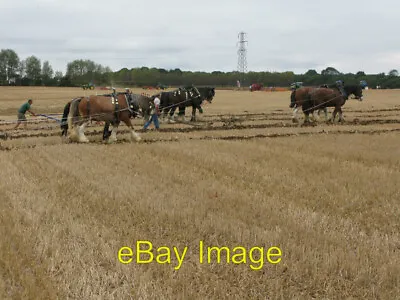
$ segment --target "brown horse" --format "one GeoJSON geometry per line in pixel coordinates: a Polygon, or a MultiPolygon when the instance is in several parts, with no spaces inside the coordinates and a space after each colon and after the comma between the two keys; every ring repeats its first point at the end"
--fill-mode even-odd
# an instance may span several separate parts
{"type": "Polygon", "coordinates": [[[337,114],[339,113],[339,122],[344,121],[342,112],[341,108],[345,103],[348,98],[351,94],[355,96],[355,98],[361,101],[363,100],[362,87],[359,85],[345,85],[343,88],[344,95],[338,89],[334,88],[318,88],[313,90],[309,92],[307,97],[304,100],[302,104],[302,109],[305,116],[305,123],[309,122],[309,114],[319,109],[329,107],[335,107],[330,121],[334,121],[337,114]]]}
{"type": "Polygon", "coordinates": [[[84,133],[84,129],[90,121],[103,121],[113,126],[111,136],[108,140],[109,143],[117,141],[116,135],[118,127],[121,121],[125,123],[131,130],[131,136],[134,140],[139,141],[141,140],[140,136],[135,132],[131,122],[131,117],[135,116],[136,114],[135,108],[132,102],[132,98],[129,92],[115,94],[115,93],[104,95],[93,95],[86,97],[82,97],[74,99],[65,105],[61,127],[63,130],[62,135],[66,137],[69,128],[71,131],[69,136],[71,141],[85,142],[89,142],[84,133]]]}
{"type": "MultiPolygon", "coordinates": [[[[302,87],[292,91],[291,96],[291,101],[290,108],[293,108],[293,114],[292,118],[293,122],[297,123],[298,122],[297,113],[299,109],[307,99],[312,92],[316,89],[318,88],[314,87],[302,87]]],[[[318,114],[319,116],[320,111],[323,110],[325,115],[325,118],[328,119],[328,115],[327,108],[325,107],[321,109],[319,109],[318,114]]],[[[314,116],[312,113],[312,118],[314,118],[314,116]]]]}

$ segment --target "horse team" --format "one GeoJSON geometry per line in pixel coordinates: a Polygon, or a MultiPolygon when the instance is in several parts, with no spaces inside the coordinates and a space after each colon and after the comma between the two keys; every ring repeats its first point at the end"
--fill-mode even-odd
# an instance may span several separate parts
{"type": "Polygon", "coordinates": [[[354,99],[363,100],[362,86],[358,85],[342,85],[340,82],[330,86],[326,85],[319,87],[303,87],[293,90],[291,94],[291,102],[290,107],[293,108],[293,122],[298,122],[297,115],[298,109],[301,107],[305,117],[305,123],[310,123],[310,113],[313,117],[315,111],[324,111],[327,121],[333,122],[335,119],[337,114],[339,114],[339,122],[344,121],[341,107],[345,104],[349,96],[353,94],[354,99]],[[330,119],[328,120],[327,107],[334,107],[334,110],[330,119]]]}
{"type": "Polygon", "coordinates": [[[211,103],[215,95],[215,89],[212,87],[200,87],[190,86],[167,92],[162,92],[159,94],[151,96],[140,94],[134,94],[128,89],[123,92],[116,93],[115,90],[111,94],[99,95],[93,95],[86,97],[80,97],[72,100],[65,105],[61,122],[62,136],[66,138],[70,129],[69,138],[72,141],[83,142],[90,142],[84,133],[86,126],[92,121],[104,121],[105,125],[103,135],[103,140],[113,144],[117,139],[117,133],[119,125],[122,121],[130,129],[131,135],[131,139],[137,141],[141,140],[140,136],[136,133],[131,122],[131,118],[141,116],[148,120],[153,105],[155,97],[159,97],[161,101],[160,108],[165,118],[169,113],[169,121],[172,122],[172,118],[176,108],[179,108],[179,116],[184,116],[186,107],[192,106],[192,121],[196,121],[196,109],[201,111],[201,104],[205,100],[211,103]],[[109,125],[113,126],[110,133],[109,130],[109,125]]]}
{"type": "MultiPolygon", "coordinates": [[[[141,141],[140,136],[136,133],[130,119],[141,115],[146,121],[149,117],[156,96],[161,100],[160,109],[164,118],[168,118],[168,122],[174,122],[172,118],[177,108],[179,109],[178,117],[184,117],[186,107],[191,106],[192,110],[191,121],[196,121],[196,110],[202,112],[201,105],[204,101],[212,102],[215,95],[215,87],[201,87],[189,86],[151,96],[140,94],[134,94],[128,89],[123,92],[101,95],[94,95],[76,98],[68,102],[65,106],[61,123],[62,136],[67,137],[68,129],[70,129],[69,140],[81,142],[89,142],[84,133],[85,127],[92,121],[105,121],[103,140],[113,144],[117,139],[117,129],[122,121],[130,130],[132,140],[141,141]],[[110,133],[109,125],[113,126],[110,133]]],[[[312,117],[315,111],[324,110],[327,119],[327,107],[335,107],[330,121],[334,121],[335,117],[339,113],[339,121],[343,121],[342,107],[350,95],[354,95],[354,99],[363,100],[362,87],[358,85],[346,85],[342,86],[334,85],[333,86],[305,87],[294,89],[291,94],[291,102],[290,106],[293,110],[293,121],[298,122],[297,115],[298,109],[301,107],[305,116],[305,123],[310,122],[310,113],[312,117]]]]}

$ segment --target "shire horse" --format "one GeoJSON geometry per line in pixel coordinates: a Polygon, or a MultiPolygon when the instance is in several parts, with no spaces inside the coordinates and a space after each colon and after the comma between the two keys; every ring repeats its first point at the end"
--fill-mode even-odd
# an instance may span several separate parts
{"type": "MultiPolygon", "coordinates": [[[[302,87],[292,91],[291,96],[291,102],[289,107],[294,109],[293,110],[293,114],[292,119],[294,123],[298,123],[297,113],[299,109],[300,108],[301,108],[306,99],[312,91],[316,89],[315,87],[302,87]]],[[[328,112],[326,107],[325,107],[318,110],[318,115],[320,114],[321,110],[323,110],[325,115],[325,119],[328,120],[328,112]]],[[[326,88],[327,86],[325,85],[320,87],[322,88],[322,87],[326,88]]],[[[313,113],[311,118],[315,119],[313,113]]]]}
{"type": "Polygon", "coordinates": [[[199,87],[196,89],[200,92],[200,97],[192,98],[190,101],[186,102],[179,106],[179,110],[178,115],[180,117],[184,117],[185,113],[185,108],[189,106],[192,106],[192,113],[191,120],[192,122],[196,121],[196,109],[198,109],[200,113],[204,113],[203,112],[201,105],[203,101],[207,101],[211,104],[213,99],[215,95],[215,88],[211,87],[199,87]]]}
{"type": "MultiPolygon", "coordinates": [[[[121,121],[125,123],[127,127],[131,129],[131,138],[138,142],[142,139],[135,131],[131,122],[131,117],[137,116],[138,110],[138,106],[134,102],[130,92],[120,93],[115,93],[114,89],[114,93],[105,95],[93,95],[86,97],[82,97],[76,98],[66,104],[64,110],[61,124],[62,136],[67,137],[68,129],[70,129],[69,137],[71,141],[81,142],[85,143],[90,142],[83,132],[90,121],[104,121],[108,132],[108,127],[111,123],[113,127],[108,142],[111,143],[117,140],[116,134],[121,121]]],[[[103,139],[107,137],[104,133],[103,139]]]]}
{"type": "Polygon", "coordinates": [[[169,112],[169,116],[168,118],[169,122],[173,122],[172,118],[177,108],[180,107],[192,106],[193,108],[192,115],[195,115],[195,110],[201,103],[200,98],[201,100],[201,95],[198,89],[192,85],[188,87],[180,88],[176,90],[168,92],[161,92],[160,97],[160,107],[163,113],[163,119],[165,119],[169,112]]]}
{"type": "Polygon", "coordinates": [[[309,91],[302,104],[302,109],[305,116],[305,123],[310,123],[309,114],[321,108],[334,107],[334,112],[333,110],[332,116],[328,121],[334,122],[337,114],[339,114],[339,122],[343,122],[344,120],[342,111],[341,107],[346,103],[346,101],[350,95],[354,95],[354,99],[363,100],[362,87],[359,85],[346,85],[343,87],[344,93],[343,95],[337,88],[325,88],[327,87],[312,89],[314,90],[309,91]]]}

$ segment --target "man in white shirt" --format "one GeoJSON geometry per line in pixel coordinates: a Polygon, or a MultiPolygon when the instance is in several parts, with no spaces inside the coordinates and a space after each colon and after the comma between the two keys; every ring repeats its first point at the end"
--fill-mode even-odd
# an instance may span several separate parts
{"type": "Polygon", "coordinates": [[[151,123],[154,122],[155,127],[158,131],[159,127],[159,122],[158,117],[160,113],[159,107],[160,105],[160,99],[157,97],[155,97],[153,103],[151,103],[152,108],[151,111],[151,117],[148,122],[146,122],[143,129],[146,130],[151,123]]]}

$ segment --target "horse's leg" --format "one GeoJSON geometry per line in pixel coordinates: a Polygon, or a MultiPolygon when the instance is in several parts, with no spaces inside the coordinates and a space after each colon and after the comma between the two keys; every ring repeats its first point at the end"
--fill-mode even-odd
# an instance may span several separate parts
{"type": "Polygon", "coordinates": [[[314,109],[311,113],[310,121],[311,120],[314,122],[316,122],[315,113],[314,109]]]}
{"type": "Polygon", "coordinates": [[[323,109],[318,109],[317,114],[317,118],[315,119],[320,120],[320,116],[321,112],[323,109]]]}
{"type": "Polygon", "coordinates": [[[178,116],[185,115],[185,107],[181,104],[175,107],[178,108],[178,116]]]}
{"type": "Polygon", "coordinates": [[[190,121],[193,122],[197,121],[196,120],[196,106],[194,103],[192,106],[192,116],[190,121]]]}
{"type": "Polygon", "coordinates": [[[69,132],[69,140],[72,141],[76,142],[78,141],[79,131],[79,124],[75,123],[69,132]]]}
{"type": "Polygon", "coordinates": [[[327,108],[326,107],[318,109],[317,116],[317,120],[320,120],[321,111],[324,111],[325,115],[327,112],[327,108]]]}
{"type": "Polygon", "coordinates": [[[185,116],[185,106],[179,106],[178,111],[178,116],[185,116]]]}
{"type": "Polygon", "coordinates": [[[323,110],[324,114],[326,110],[326,107],[323,108],[318,111],[319,121],[321,118],[321,113],[323,110]]]}
{"type": "Polygon", "coordinates": [[[88,124],[90,122],[86,121],[82,121],[84,122],[79,126],[76,127],[78,132],[78,141],[82,143],[88,143],[89,141],[87,137],[85,136],[84,132],[85,128],[88,124]]]}
{"type": "Polygon", "coordinates": [[[305,113],[305,118],[304,123],[310,123],[309,113],[305,113]]]}
{"type": "Polygon", "coordinates": [[[173,121],[173,116],[175,112],[177,107],[175,106],[173,106],[170,110],[168,121],[168,123],[175,123],[174,119],[173,121]]]}
{"type": "Polygon", "coordinates": [[[63,142],[67,142],[68,140],[68,129],[66,126],[65,129],[64,127],[61,135],[61,138],[63,142]]]}
{"type": "Polygon", "coordinates": [[[171,107],[171,108],[169,112],[169,117],[172,118],[176,110],[176,106],[175,106],[171,107]]]}
{"type": "Polygon", "coordinates": [[[296,91],[295,90],[291,93],[291,97],[290,106],[288,107],[292,108],[295,108],[296,106],[295,101],[296,103],[296,91]]]}
{"type": "Polygon", "coordinates": [[[169,115],[172,108],[168,108],[163,110],[163,114],[162,116],[163,122],[168,123],[169,123],[171,119],[169,115]]]}
{"type": "Polygon", "coordinates": [[[293,123],[297,123],[299,122],[297,117],[298,107],[296,106],[294,106],[292,120],[293,123]]]}
{"type": "Polygon", "coordinates": [[[332,114],[332,117],[328,120],[333,123],[334,123],[336,116],[338,112],[338,108],[336,106],[332,114]]]}
{"type": "Polygon", "coordinates": [[[70,111],[67,118],[69,130],[69,137],[68,137],[70,141],[77,142],[79,133],[78,131],[79,119],[79,111],[77,105],[78,107],[79,103],[78,104],[76,99],[75,101],[71,102],[71,106],[70,111]],[[75,112],[78,111],[78,115],[76,117],[75,112]]]}
{"type": "Polygon", "coordinates": [[[72,141],[76,142],[80,142],[80,128],[83,123],[81,120],[78,119],[80,118],[78,115],[77,117],[73,117],[73,121],[72,119],[70,124],[69,124],[71,128],[69,135],[69,140],[72,141]]]}
{"type": "Polygon", "coordinates": [[[82,108],[79,106],[83,103],[80,101],[74,101],[71,106],[70,110],[70,114],[69,117],[71,116],[70,122],[75,124],[74,125],[74,129],[71,137],[81,143],[85,143],[89,142],[88,138],[84,135],[85,127],[88,125],[89,121],[89,114],[87,110],[87,106],[86,105],[82,108]]]}
{"type": "Polygon", "coordinates": [[[343,117],[343,114],[341,108],[339,108],[339,118],[338,122],[344,122],[345,121],[343,117]]]}
{"type": "Polygon", "coordinates": [[[162,123],[166,122],[165,121],[166,114],[166,110],[163,108],[161,108],[160,111],[160,120],[158,120],[162,123]]]}
{"type": "Polygon", "coordinates": [[[131,131],[130,134],[131,132],[131,141],[132,139],[135,140],[136,142],[140,142],[141,140],[141,138],[139,134],[135,132],[135,131],[132,124],[130,119],[129,118],[125,120],[123,120],[126,125],[131,131]]]}
{"type": "Polygon", "coordinates": [[[326,106],[323,110],[324,110],[325,119],[327,122],[328,118],[328,110],[326,106]]]}
{"type": "Polygon", "coordinates": [[[178,106],[178,115],[176,119],[181,122],[185,121],[185,106],[178,106]]]}
{"type": "MultiPolygon", "coordinates": [[[[304,119],[304,124],[310,123],[310,115],[309,117],[310,112],[308,109],[305,113],[304,111],[305,121],[304,119]]],[[[311,113],[313,113],[312,111],[311,113]]]]}
{"type": "Polygon", "coordinates": [[[114,122],[116,123],[112,123],[112,127],[111,134],[108,140],[108,143],[113,143],[117,141],[117,136],[116,136],[119,124],[119,122],[114,122]]]}
{"type": "Polygon", "coordinates": [[[104,126],[103,135],[103,140],[107,140],[110,136],[111,134],[109,130],[110,122],[106,121],[104,126]]]}

